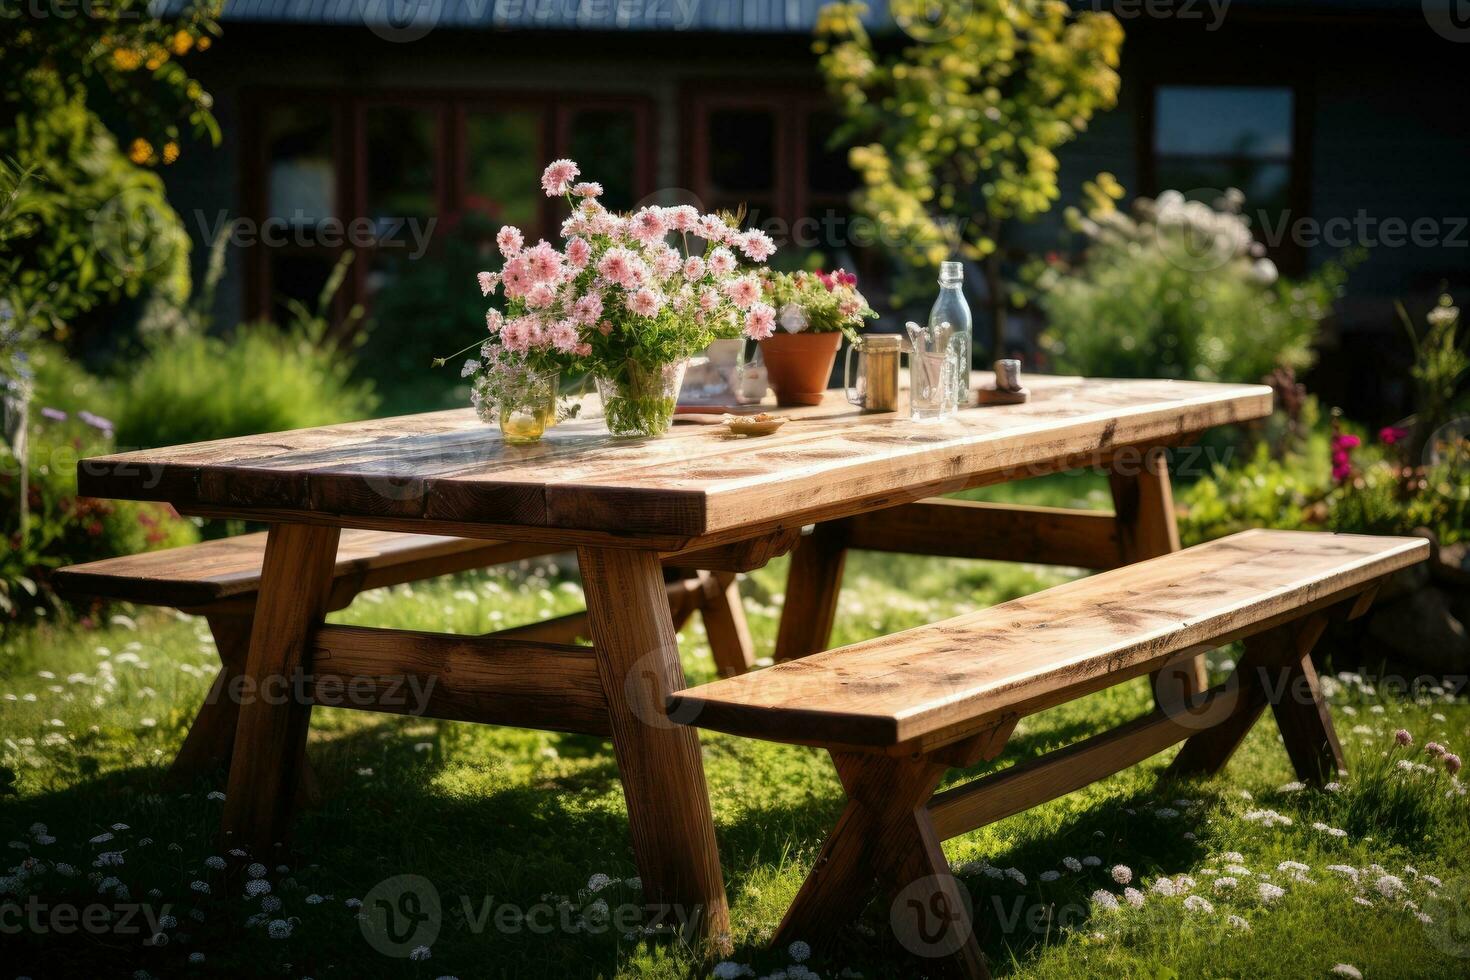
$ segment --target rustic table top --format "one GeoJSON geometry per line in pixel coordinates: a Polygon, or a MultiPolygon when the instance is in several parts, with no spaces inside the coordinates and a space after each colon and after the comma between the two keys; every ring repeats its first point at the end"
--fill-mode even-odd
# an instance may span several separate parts
{"type": "Polygon", "coordinates": [[[967,408],[949,420],[911,421],[904,413],[862,414],[834,390],[822,406],[778,411],[793,418],[773,436],[732,438],[720,426],[678,425],[662,439],[611,439],[599,418],[563,422],[532,446],[510,445],[467,409],[359,422],[97,457],[79,463],[79,491],[87,496],[167,501],[184,512],[288,520],[308,519],[413,530],[543,529],[681,540],[735,538],[744,529],[861,510],[1071,465],[1103,462],[1121,447],[1179,444],[1209,427],[1267,416],[1272,408],[1272,391],[1265,386],[1153,380],[1111,380],[1028,376],[1032,400],[1022,405],[967,408]]]}

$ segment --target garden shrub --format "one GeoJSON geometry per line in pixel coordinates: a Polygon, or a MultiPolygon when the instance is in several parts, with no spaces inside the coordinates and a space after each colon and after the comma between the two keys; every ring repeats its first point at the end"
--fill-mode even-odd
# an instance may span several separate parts
{"type": "Polygon", "coordinates": [[[371,385],[351,378],[355,360],[332,345],[319,345],[298,332],[260,323],[242,325],[227,337],[193,335],[150,345],[144,358],[121,380],[117,426],[117,445],[131,448],[163,446],[334,423],[369,417],[377,404],[371,385]]]}
{"type": "Polygon", "coordinates": [[[1030,292],[1049,322],[1041,342],[1055,370],[1098,377],[1171,377],[1191,380],[1257,382],[1281,366],[1300,370],[1311,364],[1313,340],[1345,278],[1343,267],[1333,262],[1301,283],[1281,279],[1239,213],[1244,197],[1232,191],[1214,209],[1171,191],[1154,200],[1138,198],[1131,215],[1099,209],[1089,218],[1069,210],[1069,222],[1087,238],[1086,253],[1075,268],[1061,259],[1029,270],[1030,292]]]}

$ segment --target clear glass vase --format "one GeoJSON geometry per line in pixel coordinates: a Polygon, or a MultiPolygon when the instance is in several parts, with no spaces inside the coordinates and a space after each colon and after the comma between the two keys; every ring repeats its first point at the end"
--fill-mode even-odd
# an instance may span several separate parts
{"type": "Polygon", "coordinates": [[[670,428],[687,361],[680,361],[648,368],[628,360],[617,375],[596,375],[596,384],[603,404],[605,423],[614,437],[650,437],[662,435],[670,428]]]}
{"type": "Polygon", "coordinates": [[[498,420],[503,439],[510,444],[524,444],[537,442],[555,419],[559,376],[556,372],[528,372],[520,375],[512,382],[504,386],[497,408],[498,420]]]}

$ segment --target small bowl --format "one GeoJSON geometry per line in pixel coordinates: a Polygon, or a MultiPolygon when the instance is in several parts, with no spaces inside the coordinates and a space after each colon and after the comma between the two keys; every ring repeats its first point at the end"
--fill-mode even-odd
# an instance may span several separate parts
{"type": "Polygon", "coordinates": [[[787,417],[775,416],[765,413],[761,413],[753,416],[726,416],[725,420],[729,431],[732,435],[757,437],[772,434],[788,421],[787,417]]]}

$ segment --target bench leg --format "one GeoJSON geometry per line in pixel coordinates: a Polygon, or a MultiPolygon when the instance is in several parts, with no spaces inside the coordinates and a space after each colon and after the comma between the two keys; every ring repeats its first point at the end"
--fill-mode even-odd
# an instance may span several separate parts
{"type": "Polygon", "coordinates": [[[799,939],[818,947],[831,948],[842,928],[854,922],[872,896],[876,883],[889,900],[889,919],[898,939],[909,951],[933,964],[929,974],[945,972],[968,978],[988,977],[974,932],[967,894],[951,874],[925,805],[948,767],[925,759],[894,759],[887,756],[835,753],[833,757],[850,800],[777,931],[773,944],[781,947],[799,939]]]}
{"type": "Polygon", "coordinates": [[[754,665],[754,651],[735,573],[729,572],[702,572],[698,578],[702,589],[700,610],[719,677],[732,677],[748,672],[754,665]]]}
{"type": "MultiPolygon", "coordinates": [[[[1181,550],[1166,453],[1162,447],[1146,450],[1141,460],[1124,465],[1116,461],[1108,474],[1114,506],[1120,564],[1126,565],[1181,550]]],[[[1206,661],[1202,655],[1150,675],[1158,704],[1183,703],[1209,687],[1206,661]],[[1183,689],[1161,691],[1161,685],[1183,689]]]]}
{"type": "Polygon", "coordinates": [[[579,556],[594,648],[607,702],[613,742],[628,811],[633,848],[648,904],[680,924],[691,923],[710,936],[721,937],[729,933],[729,914],[717,849],[697,730],[668,720],[663,710],[666,695],[685,686],[662,570],[656,553],[622,549],[581,548],[579,556]]]}
{"type": "Polygon", "coordinates": [[[1280,626],[1245,640],[1246,651],[1232,679],[1240,702],[1223,721],[1188,738],[1168,769],[1171,776],[1215,775],[1224,767],[1269,704],[1274,712],[1287,751],[1299,780],[1319,784],[1344,767],[1341,751],[1310,655],[1326,624],[1326,616],[1317,613],[1301,621],[1280,626]]]}
{"type": "Polygon", "coordinates": [[[836,612],[846,555],[846,534],[839,523],[818,523],[811,534],[802,536],[792,553],[787,585],[775,651],[775,660],[779,662],[808,656],[828,648],[836,612]]]}
{"type": "Polygon", "coordinates": [[[271,846],[285,839],[291,817],[293,797],[301,780],[311,705],[296,700],[296,679],[306,668],[308,633],[322,622],[330,599],[339,528],[281,524],[271,526],[265,554],[259,595],[244,676],[246,690],[240,706],[222,825],[230,843],[249,846],[257,859],[272,854],[271,846]]]}
{"type": "Polygon", "coordinates": [[[186,784],[229,766],[238,715],[238,706],[233,693],[234,680],[244,668],[249,647],[252,618],[250,614],[211,614],[206,617],[221,660],[221,667],[169,770],[168,779],[172,785],[186,784]]]}

